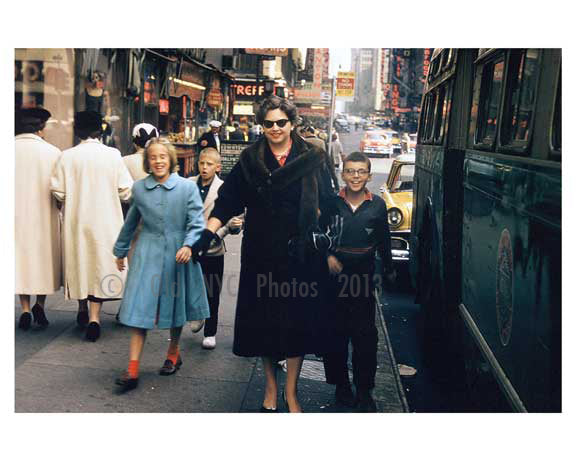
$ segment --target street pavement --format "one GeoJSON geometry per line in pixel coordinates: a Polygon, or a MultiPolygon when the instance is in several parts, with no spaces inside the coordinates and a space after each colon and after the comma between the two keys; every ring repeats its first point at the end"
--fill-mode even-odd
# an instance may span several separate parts
{"type": "MultiPolygon", "coordinates": [[[[149,330],[140,366],[140,384],[138,388],[124,395],[118,395],[114,381],[126,368],[128,361],[129,329],[117,323],[115,317],[120,301],[103,303],[101,319],[102,335],[96,343],[85,341],[83,332],[76,325],[77,301],[66,301],[62,291],[47,298],[46,313],[51,325],[45,330],[33,328],[25,333],[16,326],[20,313],[19,299],[15,296],[15,411],[21,413],[35,412],[108,413],[132,412],[139,413],[218,413],[257,412],[261,405],[265,381],[261,361],[255,358],[236,357],[232,352],[234,316],[239,273],[241,236],[228,236],[227,249],[216,349],[209,351],[201,348],[202,332],[194,334],[186,325],[181,340],[182,368],[173,376],[159,376],[158,371],[164,361],[169,339],[168,330],[149,330]]],[[[378,365],[375,388],[373,394],[380,412],[408,412],[407,405],[381,309],[378,309],[377,323],[379,332],[378,365]]],[[[306,356],[299,384],[299,397],[304,412],[313,413],[354,412],[354,410],[333,404],[334,387],[325,383],[322,361],[314,356],[306,356]]],[[[285,374],[281,370],[278,374],[282,390],[285,374]]],[[[287,411],[279,395],[279,411],[287,411]]]]}

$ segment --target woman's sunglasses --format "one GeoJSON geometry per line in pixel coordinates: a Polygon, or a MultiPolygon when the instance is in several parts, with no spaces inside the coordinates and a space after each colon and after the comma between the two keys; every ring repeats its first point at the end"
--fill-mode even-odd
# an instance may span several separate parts
{"type": "Polygon", "coordinates": [[[269,129],[273,127],[275,123],[278,127],[282,128],[291,120],[285,119],[281,119],[276,121],[264,120],[262,124],[265,128],[269,129]]]}

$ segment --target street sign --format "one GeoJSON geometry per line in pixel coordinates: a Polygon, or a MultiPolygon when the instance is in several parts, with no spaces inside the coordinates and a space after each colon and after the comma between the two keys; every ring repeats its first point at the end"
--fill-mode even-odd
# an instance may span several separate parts
{"type": "Polygon", "coordinates": [[[336,83],[336,97],[341,98],[345,100],[353,100],[354,94],[355,76],[355,72],[343,72],[339,71],[337,76],[336,83]]]}

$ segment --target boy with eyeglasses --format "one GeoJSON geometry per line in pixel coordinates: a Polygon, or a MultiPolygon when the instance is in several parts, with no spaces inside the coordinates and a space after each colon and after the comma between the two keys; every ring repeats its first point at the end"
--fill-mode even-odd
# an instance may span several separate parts
{"type": "Polygon", "coordinates": [[[395,272],[392,266],[390,239],[386,205],[380,197],[372,195],[365,186],[371,178],[369,157],[359,152],[353,152],[344,159],[342,176],[345,186],[326,209],[322,210],[321,224],[325,226],[338,220],[342,221],[342,231],[335,248],[328,253],[327,261],[332,280],[332,294],[335,298],[335,311],[337,330],[333,351],[324,356],[324,366],[327,383],[336,385],[335,400],[339,404],[356,408],[360,412],[375,412],[377,408],[371,395],[377,366],[377,349],[378,337],[375,321],[376,302],[374,292],[375,255],[378,251],[382,260],[383,273],[391,283],[395,278],[395,272]],[[356,390],[355,397],[351,387],[348,374],[348,344],[350,340],[353,347],[353,380],[356,390]]]}

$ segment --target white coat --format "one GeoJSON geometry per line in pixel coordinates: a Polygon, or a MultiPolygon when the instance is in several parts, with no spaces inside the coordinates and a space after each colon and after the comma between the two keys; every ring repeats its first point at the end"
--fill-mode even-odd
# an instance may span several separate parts
{"type": "Polygon", "coordinates": [[[140,179],[147,177],[149,173],[146,173],[143,168],[143,149],[139,149],[138,151],[133,154],[122,157],[130,173],[133,180],[136,181],[140,179]]]}
{"type": "Polygon", "coordinates": [[[61,287],[61,253],[59,219],[59,212],[50,191],[50,178],[52,170],[61,154],[59,149],[33,134],[20,134],[15,137],[15,288],[16,294],[52,294],[61,287]]]}
{"type": "Polygon", "coordinates": [[[89,295],[101,298],[121,298],[123,293],[126,271],[118,272],[113,253],[114,244],[123,224],[123,218],[120,200],[125,201],[130,199],[133,181],[118,149],[105,146],[95,139],[89,139],[72,148],[65,150],[56,166],[51,179],[52,192],[58,200],[64,201],[64,283],[66,299],[86,299],[89,295]]]}

